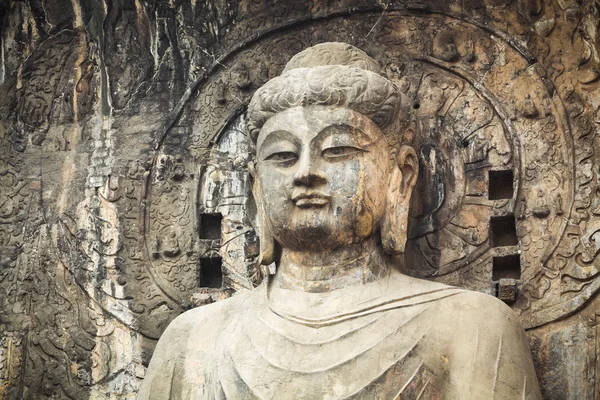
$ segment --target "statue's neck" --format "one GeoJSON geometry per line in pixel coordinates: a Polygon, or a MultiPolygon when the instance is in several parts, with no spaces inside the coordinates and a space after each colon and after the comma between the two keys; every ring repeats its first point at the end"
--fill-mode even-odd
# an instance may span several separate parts
{"type": "Polygon", "coordinates": [[[390,269],[386,256],[374,237],[369,240],[341,248],[324,252],[296,251],[284,248],[277,266],[277,271],[272,283],[276,287],[307,292],[326,292],[340,289],[344,287],[363,284],[379,280],[387,276],[390,269]]]}

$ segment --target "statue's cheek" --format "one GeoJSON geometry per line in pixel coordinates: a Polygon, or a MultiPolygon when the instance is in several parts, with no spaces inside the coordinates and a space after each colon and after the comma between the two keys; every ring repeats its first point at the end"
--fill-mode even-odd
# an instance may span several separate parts
{"type": "Polygon", "coordinates": [[[369,195],[366,183],[370,178],[365,167],[365,162],[360,158],[356,158],[358,159],[345,161],[342,165],[338,164],[333,167],[328,169],[329,185],[332,196],[332,216],[335,220],[336,230],[344,238],[338,238],[342,241],[347,242],[351,242],[357,238],[363,238],[369,236],[373,231],[376,217],[370,208],[371,201],[368,199],[369,195]]]}
{"type": "Polygon", "coordinates": [[[332,196],[337,197],[348,197],[352,198],[358,195],[361,184],[363,172],[362,160],[357,159],[355,160],[350,160],[340,164],[332,164],[325,169],[328,179],[328,183],[332,196]]]}
{"type": "Polygon", "coordinates": [[[263,197],[265,201],[283,201],[283,198],[287,196],[289,198],[292,186],[293,186],[293,178],[291,172],[272,171],[268,171],[260,176],[263,197]]]}
{"type": "Polygon", "coordinates": [[[387,194],[387,171],[379,165],[378,160],[368,160],[362,164],[359,187],[359,192],[356,198],[361,200],[356,205],[356,234],[362,238],[372,235],[377,229],[385,211],[386,198],[387,194]]]}

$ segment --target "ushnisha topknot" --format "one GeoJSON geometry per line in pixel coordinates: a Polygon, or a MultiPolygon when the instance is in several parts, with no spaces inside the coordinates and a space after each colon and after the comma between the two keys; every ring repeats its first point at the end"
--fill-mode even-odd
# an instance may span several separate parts
{"type": "Polygon", "coordinates": [[[282,74],[290,70],[298,68],[310,68],[328,65],[344,65],[349,67],[353,67],[379,74],[381,73],[381,69],[378,63],[363,51],[347,43],[333,42],[326,42],[308,48],[293,56],[286,65],[282,74]]]}
{"type": "Polygon", "coordinates": [[[253,96],[248,107],[247,117],[252,139],[256,140],[258,133],[266,120],[277,113],[293,107],[315,105],[325,105],[348,108],[369,117],[385,132],[397,118],[401,103],[401,96],[396,86],[382,75],[379,64],[363,51],[349,44],[334,42],[322,43],[306,49],[296,55],[288,62],[281,75],[270,80],[257,90],[253,96]]]}

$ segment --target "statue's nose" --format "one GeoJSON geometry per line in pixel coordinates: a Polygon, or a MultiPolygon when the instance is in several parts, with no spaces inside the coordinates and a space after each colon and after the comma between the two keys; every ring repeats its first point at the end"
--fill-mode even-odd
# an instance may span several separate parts
{"type": "Polygon", "coordinates": [[[326,176],[323,172],[319,170],[314,159],[313,161],[310,156],[305,156],[301,158],[296,172],[294,175],[294,184],[300,186],[314,186],[328,182],[326,176]]]}

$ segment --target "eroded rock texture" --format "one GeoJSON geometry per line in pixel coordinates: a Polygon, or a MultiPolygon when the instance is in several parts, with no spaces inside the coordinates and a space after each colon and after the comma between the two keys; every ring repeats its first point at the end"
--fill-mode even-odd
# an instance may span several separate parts
{"type": "Polygon", "coordinates": [[[543,396],[550,399],[600,399],[598,314],[600,219],[599,167],[600,79],[598,32],[600,5],[591,0],[491,0],[399,2],[351,1],[51,0],[5,1],[0,2],[0,398],[134,398],[158,337],[172,319],[189,308],[220,300],[257,285],[263,277],[257,262],[259,245],[252,223],[256,208],[249,194],[247,163],[253,150],[242,115],[254,91],[281,71],[292,55],[318,42],[337,41],[352,43],[378,60],[384,72],[412,102],[413,124],[421,169],[413,204],[405,269],[416,276],[496,295],[510,304],[527,330],[543,396]]]}

